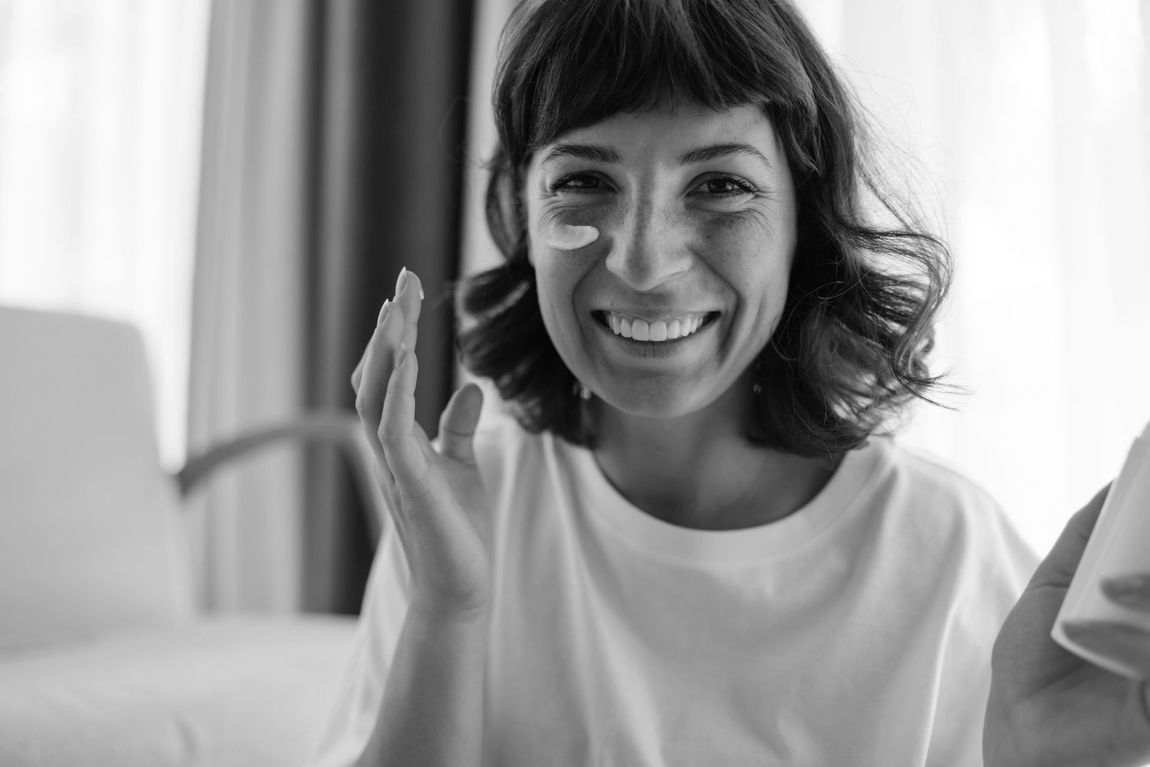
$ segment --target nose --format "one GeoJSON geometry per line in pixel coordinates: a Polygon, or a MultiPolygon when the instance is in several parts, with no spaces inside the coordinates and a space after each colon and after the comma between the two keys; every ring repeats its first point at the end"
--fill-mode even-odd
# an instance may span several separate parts
{"type": "Polygon", "coordinates": [[[648,201],[642,201],[633,206],[626,214],[619,230],[611,243],[611,249],[605,262],[606,268],[633,289],[642,292],[653,290],[690,268],[691,256],[683,228],[672,211],[648,201]]]}

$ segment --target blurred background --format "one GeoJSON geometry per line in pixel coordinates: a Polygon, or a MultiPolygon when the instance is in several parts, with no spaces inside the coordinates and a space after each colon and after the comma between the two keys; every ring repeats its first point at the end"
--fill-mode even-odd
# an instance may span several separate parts
{"type": "MultiPolygon", "coordinates": [[[[494,145],[488,94],[497,36],[513,0],[0,0],[0,303],[79,310],[128,320],[143,328],[153,368],[163,460],[173,470],[191,453],[242,431],[310,409],[353,407],[349,378],[402,265],[420,273],[429,299],[422,330],[419,419],[430,431],[459,374],[454,363],[448,282],[498,259],[481,221],[482,163],[494,145]]],[[[937,365],[969,393],[947,400],[956,410],[919,406],[902,439],[941,457],[995,494],[1035,549],[1045,552],[1071,513],[1117,472],[1128,445],[1150,413],[1150,0],[969,0],[798,0],[797,4],[856,89],[875,124],[889,173],[918,202],[954,249],[958,278],[938,337],[937,365]]],[[[285,447],[238,474],[225,474],[197,499],[193,523],[204,604],[222,610],[357,612],[372,552],[370,526],[340,461],[319,447],[304,454],[285,447]]]]}

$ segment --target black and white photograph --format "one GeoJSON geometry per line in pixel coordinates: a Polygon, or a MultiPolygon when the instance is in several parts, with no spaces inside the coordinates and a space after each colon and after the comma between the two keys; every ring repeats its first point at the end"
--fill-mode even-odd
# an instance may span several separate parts
{"type": "Polygon", "coordinates": [[[0,0],[0,767],[1147,767],[1150,763],[1150,0],[0,0]]]}

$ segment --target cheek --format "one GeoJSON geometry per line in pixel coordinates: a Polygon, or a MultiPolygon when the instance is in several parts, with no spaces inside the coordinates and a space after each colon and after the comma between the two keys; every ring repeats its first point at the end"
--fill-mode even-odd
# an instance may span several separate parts
{"type": "Polygon", "coordinates": [[[548,249],[542,252],[535,266],[535,278],[540,311],[548,334],[566,361],[569,356],[568,350],[579,342],[581,334],[576,308],[576,293],[585,268],[585,260],[570,253],[548,249]]]}
{"type": "Polygon", "coordinates": [[[729,277],[740,281],[741,286],[761,285],[766,278],[775,283],[781,274],[785,288],[795,248],[794,227],[772,219],[759,211],[741,211],[732,213],[710,214],[697,230],[699,251],[717,255],[711,262],[716,262],[729,272],[729,277]]]}
{"type": "Polygon", "coordinates": [[[714,255],[708,263],[736,295],[738,308],[731,327],[736,337],[752,347],[759,348],[768,341],[781,319],[787,296],[790,272],[795,246],[795,236],[793,227],[758,213],[742,211],[738,213],[712,215],[700,232],[704,251],[714,255]]]}

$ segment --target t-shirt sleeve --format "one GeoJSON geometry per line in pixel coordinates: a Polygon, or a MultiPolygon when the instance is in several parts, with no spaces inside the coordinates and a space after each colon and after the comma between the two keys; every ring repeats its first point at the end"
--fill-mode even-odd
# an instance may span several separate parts
{"type": "Polygon", "coordinates": [[[931,767],[981,767],[983,723],[990,684],[990,662],[993,645],[1003,622],[1020,595],[1037,565],[1038,557],[1013,526],[997,504],[992,502],[975,511],[980,518],[973,527],[959,589],[956,593],[940,669],[939,692],[927,763],[931,767]]]}
{"type": "Polygon", "coordinates": [[[384,687],[406,614],[410,583],[410,577],[403,551],[393,525],[388,524],[382,534],[369,578],[351,655],[338,686],[335,701],[308,765],[312,767],[345,767],[354,763],[361,754],[373,731],[382,703],[384,687]]]}

